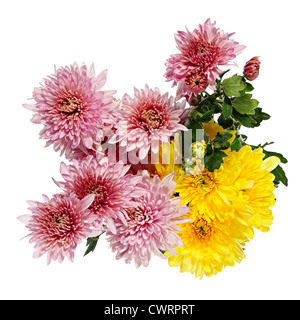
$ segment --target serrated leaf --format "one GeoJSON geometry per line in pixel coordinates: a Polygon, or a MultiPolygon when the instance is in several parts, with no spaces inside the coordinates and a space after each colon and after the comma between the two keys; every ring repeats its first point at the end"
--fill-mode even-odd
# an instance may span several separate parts
{"type": "Polygon", "coordinates": [[[256,108],[255,110],[255,114],[251,115],[251,116],[257,123],[256,127],[257,126],[261,125],[260,124],[263,120],[267,120],[271,118],[272,117],[268,114],[264,112],[262,112],[262,108],[256,108]]]}
{"type": "Polygon", "coordinates": [[[241,95],[240,91],[244,90],[246,87],[246,83],[241,79],[244,79],[236,74],[235,75],[231,77],[224,80],[223,81],[222,83],[224,92],[226,96],[231,97],[240,97],[241,95]]]}
{"type": "Polygon", "coordinates": [[[205,168],[211,172],[212,172],[217,169],[219,169],[222,163],[223,163],[223,159],[226,155],[227,154],[222,151],[218,151],[210,154],[206,154],[204,158],[205,168]]]}
{"type": "Polygon", "coordinates": [[[252,97],[252,95],[251,94],[246,94],[240,97],[236,97],[232,102],[232,104],[235,110],[239,112],[239,113],[243,115],[246,114],[251,115],[255,114],[255,113],[254,109],[258,106],[259,102],[255,99],[251,99],[252,97]]]}
{"type": "Polygon", "coordinates": [[[232,112],[232,105],[228,103],[225,100],[222,105],[222,112],[225,119],[226,119],[231,116],[232,112]]]}
{"type": "Polygon", "coordinates": [[[242,115],[236,111],[234,109],[232,115],[232,116],[242,125],[249,128],[253,128],[257,126],[258,125],[256,121],[251,117],[248,115],[242,115]]]}

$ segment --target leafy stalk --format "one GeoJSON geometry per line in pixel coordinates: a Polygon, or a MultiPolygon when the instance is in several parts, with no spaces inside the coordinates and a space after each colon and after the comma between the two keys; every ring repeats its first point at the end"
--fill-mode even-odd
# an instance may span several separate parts
{"type": "MultiPolygon", "coordinates": [[[[260,126],[263,121],[270,119],[270,115],[262,111],[262,107],[258,107],[259,103],[249,92],[253,92],[254,88],[252,84],[246,80],[245,76],[240,76],[236,74],[223,80],[224,75],[230,70],[228,70],[220,74],[220,79],[216,80],[216,90],[211,94],[206,91],[203,93],[198,94],[198,105],[191,111],[188,121],[184,124],[191,130],[201,129],[203,123],[208,123],[219,112],[217,123],[225,129],[236,131],[236,137],[230,146],[228,137],[218,135],[214,141],[205,141],[208,143],[204,160],[205,166],[209,171],[213,171],[219,168],[223,160],[226,155],[223,150],[230,148],[237,151],[247,144],[245,141],[247,137],[240,132],[242,127],[253,128],[260,126]]],[[[273,172],[275,176],[275,183],[281,182],[287,186],[287,179],[282,168],[278,165],[278,169],[273,172]]],[[[281,154],[273,152],[267,152],[264,148],[274,142],[257,145],[262,148],[267,156],[274,155],[279,156],[282,162],[287,161],[281,154]]]]}

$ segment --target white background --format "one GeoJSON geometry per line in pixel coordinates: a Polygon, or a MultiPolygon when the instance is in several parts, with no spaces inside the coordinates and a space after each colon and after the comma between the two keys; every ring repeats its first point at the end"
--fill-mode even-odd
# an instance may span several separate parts
{"type": "Polygon", "coordinates": [[[299,40],[299,22],[297,1],[198,1],[186,0],[116,1],[66,0],[28,1],[0,1],[1,59],[0,79],[1,101],[1,150],[0,165],[1,197],[0,244],[1,249],[0,274],[0,299],[237,299],[299,299],[300,273],[300,254],[299,231],[300,221],[299,198],[299,40]],[[30,122],[31,112],[21,107],[31,96],[33,88],[54,71],[54,64],[59,67],[73,63],[95,63],[97,74],[108,67],[108,80],[105,88],[118,90],[117,97],[121,98],[124,93],[132,94],[134,86],[141,89],[147,82],[150,87],[158,86],[163,92],[175,93],[175,89],[164,79],[165,68],[164,64],[169,55],[177,52],[174,37],[175,32],[188,28],[192,30],[209,17],[217,22],[217,26],[227,32],[237,32],[232,38],[248,47],[235,61],[240,65],[232,71],[241,73],[244,63],[255,55],[261,56],[261,76],[253,83],[255,87],[254,96],[266,112],[273,116],[259,128],[243,131],[250,135],[249,142],[253,144],[276,141],[269,149],[283,153],[290,161],[284,167],[289,178],[289,187],[280,186],[276,191],[277,204],[272,208],[275,218],[270,233],[256,232],[255,238],[246,247],[246,259],[240,264],[230,267],[212,278],[196,279],[189,273],[181,274],[178,269],[169,267],[166,261],[154,257],[148,268],[136,269],[134,265],[115,260],[115,256],[108,248],[108,243],[102,238],[95,252],[83,258],[85,243],[79,245],[73,264],[67,260],[60,264],[56,262],[46,265],[46,257],[32,259],[33,246],[26,239],[20,240],[27,232],[26,227],[15,218],[27,212],[26,200],[41,200],[42,192],[50,196],[58,191],[50,177],[60,178],[58,165],[63,160],[51,147],[44,149],[44,142],[37,137],[41,127],[30,122]]]}

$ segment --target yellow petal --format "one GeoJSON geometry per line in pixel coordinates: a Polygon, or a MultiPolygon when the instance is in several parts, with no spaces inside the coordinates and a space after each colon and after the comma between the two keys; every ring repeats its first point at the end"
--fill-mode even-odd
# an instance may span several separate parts
{"type": "Polygon", "coordinates": [[[280,159],[279,158],[275,156],[271,156],[263,161],[261,165],[261,168],[270,172],[274,170],[279,164],[280,163],[280,159]]]}
{"type": "Polygon", "coordinates": [[[254,180],[247,180],[245,178],[237,180],[236,185],[239,191],[240,190],[244,190],[252,188],[254,184],[254,180]]]}

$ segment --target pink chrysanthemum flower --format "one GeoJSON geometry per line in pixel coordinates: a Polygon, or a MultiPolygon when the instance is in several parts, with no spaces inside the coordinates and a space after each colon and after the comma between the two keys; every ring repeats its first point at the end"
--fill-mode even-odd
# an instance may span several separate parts
{"type": "Polygon", "coordinates": [[[193,91],[193,88],[189,84],[192,77],[195,81],[195,75],[199,74],[199,82],[203,80],[203,74],[206,75],[210,89],[215,89],[215,81],[223,71],[218,68],[218,66],[227,65],[237,65],[229,61],[233,59],[244,50],[245,46],[244,46],[229,38],[235,33],[225,33],[221,30],[215,27],[216,22],[212,23],[209,18],[203,25],[198,25],[200,26],[191,33],[187,28],[187,32],[180,31],[175,36],[177,47],[180,53],[172,55],[166,62],[167,70],[165,76],[168,81],[173,81],[173,86],[181,83],[182,87],[181,89],[182,93],[181,97],[186,93],[199,92],[199,90],[193,91]]]}
{"type": "Polygon", "coordinates": [[[125,209],[136,205],[133,199],[141,196],[145,192],[140,188],[135,186],[131,181],[131,175],[126,174],[130,167],[129,165],[125,166],[120,162],[116,163],[108,163],[108,159],[105,157],[99,162],[90,155],[81,161],[73,160],[72,164],[68,166],[62,162],[60,169],[61,174],[65,181],[60,182],[54,181],[61,189],[67,193],[74,193],[80,200],[90,194],[94,194],[95,198],[88,208],[97,218],[94,223],[96,227],[102,230],[104,222],[107,229],[114,233],[116,232],[115,219],[120,219],[123,223],[127,223],[124,215],[125,209]]]}
{"type": "Polygon", "coordinates": [[[44,80],[44,84],[39,87],[34,89],[33,93],[34,105],[24,104],[24,107],[35,112],[31,122],[44,125],[40,133],[40,139],[47,139],[46,146],[53,145],[55,151],[60,151],[65,154],[68,159],[73,159],[72,150],[83,149],[87,154],[86,150],[94,148],[94,144],[100,142],[110,132],[115,120],[115,112],[117,112],[119,103],[113,96],[117,91],[103,91],[102,88],[106,82],[107,74],[107,69],[96,76],[93,63],[89,69],[85,64],[80,67],[75,63],[68,67],[62,67],[55,71],[55,73],[44,80]]]}
{"type": "Polygon", "coordinates": [[[158,152],[160,142],[168,142],[170,137],[176,132],[180,130],[188,130],[185,126],[181,124],[182,119],[185,115],[185,103],[175,103],[173,96],[168,98],[168,93],[161,95],[159,88],[149,89],[148,85],[145,85],[145,89],[140,91],[134,87],[134,97],[125,94],[122,100],[121,107],[123,113],[122,120],[118,122],[116,134],[109,142],[121,141],[120,146],[126,146],[127,152],[134,150],[139,150],[138,155],[140,159],[144,159],[147,155],[150,149],[154,153],[158,152]]]}
{"type": "Polygon", "coordinates": [[[47,259],[48,264],[53,260],[63,261],[65,257],[69,258],[72,262],[74,259],[74,253],[77,246],[85,238],[99,235],[100,231],[92,228],[92,224],[95,217],[86,210],[94,200],[94,195],[90,195],[80,200],[73,194],[70,195],[58,194],[51,199],[44,195],[43,196],[45,202],[28,201],[32,214],[21,215],[18,219],[25,223],[30,232],[27,237],[30,237],[30,242],[35,244],[33,257],[37,258],[48,252],[47,259]]]}
{"type": "Polygon", "coordinates": [[[171,198],[176,185],[175,181],[173,181],[174,173],[170,174],[160,181],[158,176],[150,178],[148,173],[144,171],[139,185],[146,190],[146,194],[138,200],[139,204],[137,207],[126,209],[127,216],[126,217],[127,223],[126,225],[119,221],[116,222],[117,234],[107,232],[109,242],[113,252],[117,252],[117,259],[124,258],[127,264],[134,260],[137,267],[144,266],[148,266],[152,253],[162,258],[166,258],[159,250],[165,251],[176,255],[176,251],[174,248],[183,245],[181,240],[177,233],[181,231],[177,224],[190,221],[190,219],[183,219],[182,216],[189,212],[189,208],[184,205],[178,205],[182,198],[177,197],[171,198]]]}

